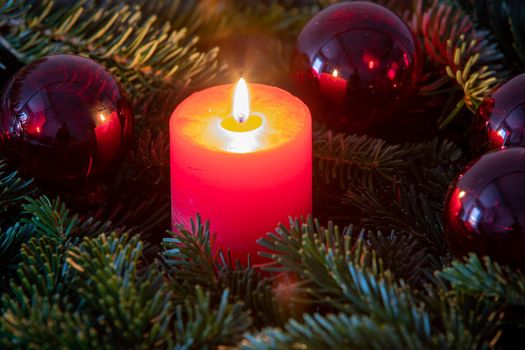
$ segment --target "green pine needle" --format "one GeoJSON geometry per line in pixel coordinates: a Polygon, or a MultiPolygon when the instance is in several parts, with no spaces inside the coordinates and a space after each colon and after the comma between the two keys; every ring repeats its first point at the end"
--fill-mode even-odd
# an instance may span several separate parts
{"type": "Polygon", "coordinates": [[[466,262],[454,261],[451,266],[439,273],[439,276],[451,283],[454,288],[473,295],[480,294],[521,307],[525,306],[525,276],[520,272],[499,264],[486,257],[481,260],[475,254],[470,254],[466,262]]]}
{"type": "MultiPolygon", "coordinates": [[[[143,107],[143,103],[162,92],[165,96],[171,94],[172,99],[210,82],[219,74],[222,68],[217,59],[218,49],[214,48],[206,52],[199,51],[196,46],[198,38],[188,37],[186,28],[173,29],[168,23],[158,28],[154,26],[156,16],[143,18],[140,8],[112,1],[99,5],[87,0],[77,1],[73,6],[64,6],[57,4],[52,0],[35,1],[27,12],[21,15],[17,19],[0,38],[0,42],[9,49],[20,61],[28,63],[40,57],[55,53],[73,53],[85,55],[102,63],[122,81],[138,107],[143,107]]],[[[7,17],[0,14],[0,22],[7,22],[7,17]]]]}

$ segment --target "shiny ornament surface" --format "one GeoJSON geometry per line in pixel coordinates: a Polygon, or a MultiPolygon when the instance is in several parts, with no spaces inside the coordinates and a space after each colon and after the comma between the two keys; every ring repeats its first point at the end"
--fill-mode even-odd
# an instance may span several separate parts
{"type": "Polygon", "coordinates": [[[497,151],[486,154],[466,169],[454,182],[449,193],[445,208],[446,236],[449,246],[456,257],[461,257],[470,252],[474,252],[481,256],[486,255],[499,262],[525,269],[525,148],[517,147],[497,151]]]}
{"type": "Polygon", "coordinates": [[[314,16],[303,29],[298,38],[292,66],[293,77],[300,95],[307,103],[318,120],[339,131],[370,131],[371,127],[389,120],[407,97],[412,96],[419,76],[420,64],[419,50],[413,35],[407,25],[395,14],[387,8],[373,3],[357,1],[332,5],[314,16]]]}
{"type": "Polygon", "coordinates": [[[481,155],[491,150],[519,146],[525,146],[525,74],[521,74],[504,84],[495,92],[491,96],[484,99],[477,112],[474,122],[473,131],[470,138],[472,148],[474,155],[481,155]]]}
{"type": "Polygon", "coordinates": [[[87,180],[101,177],[119,164],[119,159],[132,138],[134,119],[132,109],[124,91],[114,77],[99,64],[90,59],[71,55],[55,55],[42,58],[22,68],[6,85],[1,96],[1,116],[2,153],[19,168],[24,177],[34,177],[39,184],[57,187],[81,184],[87,180]]]}

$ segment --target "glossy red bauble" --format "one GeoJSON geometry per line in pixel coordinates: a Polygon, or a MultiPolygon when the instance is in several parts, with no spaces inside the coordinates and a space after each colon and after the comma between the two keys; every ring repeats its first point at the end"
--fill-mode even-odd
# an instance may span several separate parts
{"type": "Polygon", "coordinates": [[[369,2],[356,1],[336,4],[325,9],[311,19],[298,36],[292,67],[293,76],[299,93],[312,110],[315,117],[332,129],[346,132],[371,131],[370,127],[390,120],[406,98],[414,93],[420,70],[420,61],[419,52],[414,36],[406,24],[395,14],[385,7],[369,2]]]}
{"type": "Polygon", "coordinates": [[[473,152],[476,155],[481,155],[491,150],[519,146],[525,146],[525,74],[521,74],[507,82],[489,97],[485,98],[478,110],[474,121],[474,125],[470,139],[473,152]]]}
{"type": "Polygon", "coordinates": [[[450,248],[456,257],[461,257],[470,252],[474,252],[481,256],[486,255],[499,262],[520,268],[525,272],[525,148],[517,147],[492,152],[483,156],[464,171],[452,185],[445,207],[446,238],[450,248]]]}
{"type": "Polygon", "coordinates": [[[40,59],[22,68],[6,85],[1,95],[0,124],[2,140],[2,153],[19,168],[23,176],[34,177],[39,184],[57,187],[80,184],[89,179],[99,178],[118,165],[119,159],[132,137],[134,121],[132,109],[124,91],[112,75],[101,66],[91,59],[70,55],[55,55],[40,59]]]}

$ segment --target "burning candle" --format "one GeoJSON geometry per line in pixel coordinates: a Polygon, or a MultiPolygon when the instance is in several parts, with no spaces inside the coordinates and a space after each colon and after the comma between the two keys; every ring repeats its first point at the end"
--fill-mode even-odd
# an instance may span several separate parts
{"type": "Polygon", "coordinates": [[[216,86],[193,94],[177,107],[170,119],[170,133],[172,212],[173,225],[180,223],[187,225],[197,214],[209,221],[212,232],[216,233],[216,245],[225,252],[229,249],[232,258],[246,262],[248,252],[254,264],[263,260],[256,255],[260,247],[256,244],[257,239],[275,228],[277,224],[286,222],[289,217],[310,215],[312,208],[312,158],[311,117],[308,109],[304,103],[289,93],[276,87],[254,84],[249,86],[241,79],[235,88],[231,85],[216,86]]]}

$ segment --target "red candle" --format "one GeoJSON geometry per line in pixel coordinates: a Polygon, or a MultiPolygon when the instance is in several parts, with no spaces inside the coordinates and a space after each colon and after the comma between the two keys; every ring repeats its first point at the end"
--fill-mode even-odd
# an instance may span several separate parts
{"type": "Polygon", "coordinates": [[[305,216],[312,212],[312,156],[311,115],[304,103],[284,90],[266,85],[251,84],[248,88],[242,79],[236,88],[232,85],[223,85],[210,88],[194,94],[181,103],[170,118],[171,179],[172,195],[172,222],[187,224],[197,213],[210,222],[211,231],[216,233],[216,244],[225,252],[228,248],[232,257],[246,263],[248,252],[254,264],[263,260],[256,255],[261,248],[256,242],[258,238],[271,231],[280,223],[287,223],[288,217],[305,216]]]}

